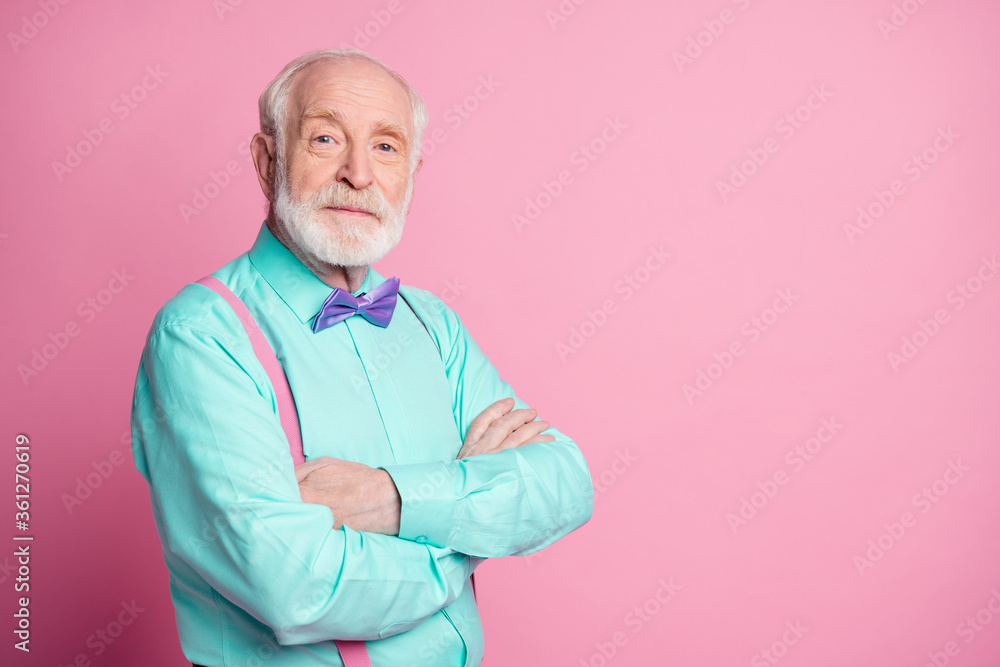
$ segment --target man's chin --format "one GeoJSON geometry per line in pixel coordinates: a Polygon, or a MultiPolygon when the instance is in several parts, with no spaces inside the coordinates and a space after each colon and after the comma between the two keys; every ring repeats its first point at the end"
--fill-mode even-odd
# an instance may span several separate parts
{"type": "Polygon", "coordinates": [[[375,243],[372,239],[339,234],[329,234],[324,248],[306,248],[312,256],[328,264],[340,266],[368,266],[380,260],[388,253],[388,249],[384,252],[373,247],[375,243]]]}
{"type": "Polygon", "coordinates": [[[286,227],[290,233],[291,240],[309,259],[310,264],[317,263],[340,266],[369,266],[381,260],[399,242],[399,237],[386,249],[385,238],[378,238],[386,231],[379,228],[381,221],[373,215],[345,215],[334,209],[313,209],[313,214],[286,227]]]}

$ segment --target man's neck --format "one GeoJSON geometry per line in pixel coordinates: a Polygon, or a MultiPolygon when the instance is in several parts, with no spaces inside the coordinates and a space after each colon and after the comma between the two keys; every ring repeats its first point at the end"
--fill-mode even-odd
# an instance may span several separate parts
{"type": "Polygon", "coordinates": [[[323,282],[333,288],[339,288],[352,293],[359,289],[367,274],[368,266],[341,266],[327,263],[308,256],[305,252],[298,248],[287,233],[283,225],[276,223],[273,215],[269,215],[266,223],[273,236],[287,248],[308,268],[323,282]]]}

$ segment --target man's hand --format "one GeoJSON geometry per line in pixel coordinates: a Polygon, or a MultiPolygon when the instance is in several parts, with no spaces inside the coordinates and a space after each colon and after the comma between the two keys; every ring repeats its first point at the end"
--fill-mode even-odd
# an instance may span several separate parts
{"type": "Polygon", "coordinates": [[[294,468],[303,501],[327,506],[333,511],[335,531],[345,524],[353,530],[391,535],[398,535],[400,522],[401,500],[392,478],[385,470],[372,468],[363,464],[325,456],[302,463],[294,468]]]}
{"type": "Polygon", "coordinates": [[[506,398],[491,404],[473,420],[466,435],[463,446],[457,458],[462,459],[475,455],[491,453],[533,442],[547,442],[556,439],[551,435],[538,435],[549,427],[548,421],[536,421],[537,409],[524,409],[512,410],[515,402],[513,398],[506,398]]]}
{"type": "MultiPolygon", "coordinates": [[[[392,535],[399,535],[401,500],[392,478],[385,470],[372,468],[364,464],[323,456],[294,467],[302,501],[328,506],[334,514],[334,530],[346,525],[354,530],[392,535]]],[[[548,422],[536,420],[537,411],[533,409],[512,410],[515,399],[507,398],[491,404],[471,423],[458,459],[484,454],[493,453],[532,442],[547,442],[556,439],[551,435],[539,435],[550,426],[548,422]]]]}

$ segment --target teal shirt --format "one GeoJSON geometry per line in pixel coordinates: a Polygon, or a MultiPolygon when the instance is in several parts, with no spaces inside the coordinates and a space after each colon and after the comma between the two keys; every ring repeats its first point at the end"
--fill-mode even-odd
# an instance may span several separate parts
{"type": "MultiPolygon", "coordinates": [[[[374,666],[479,665],[483,654],[483,632],[469,577],[483,559],[535,552],[584,524],[592,513],[593,489],[586,463],[575,442],[551,426],[555,440],[456,461],[471,421],[494,401],[514,395],[517,408],[528,407],[498,374],[451,308],[430,292],[403,285],[390,324],[382,329],[356,315],[314,335],[309,327],[332,288],[323,283],[263,226],[251,250],[213,273],[244,302],[282,362],[296,403],[306,459],[329,456],[383,468],[393,477],[402,501],[399,537],[333,528],[331,509],[301,501],[288,443],[280,425],[273,389],[236,315],[218,295],[202,285],[188,284],[157,313],[147,338],[136,380],[132,410],[133,451],[136,467],[148,482],[154,518],[163,549],[181,645],[188,660],[207,665],[342,665],[333,639],[365,639],[374,666]]],[[[386,279],[370,267],[356,295],[370,290],[386,279]]]]}

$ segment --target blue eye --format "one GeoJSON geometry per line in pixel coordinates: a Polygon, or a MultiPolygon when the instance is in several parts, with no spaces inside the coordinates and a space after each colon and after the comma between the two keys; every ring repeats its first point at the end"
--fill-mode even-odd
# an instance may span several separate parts
{"type": "Polygon", "coordinates": [[[319,141],[325,139],[330,140],[332,143],[332,138],[327,135],[323,135],[317,138],[314,140],[319,141]]]}
{"type": "MultiPolygon", "coordinates": [[[[390,150],[395,151],[395,148],[389,144],[385,143],[382,143],[378,145],[380,148],[384,146],[389,148],[390,150]]],[[[387,151],[382,151],[385,152],[387,151]]]]}

